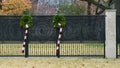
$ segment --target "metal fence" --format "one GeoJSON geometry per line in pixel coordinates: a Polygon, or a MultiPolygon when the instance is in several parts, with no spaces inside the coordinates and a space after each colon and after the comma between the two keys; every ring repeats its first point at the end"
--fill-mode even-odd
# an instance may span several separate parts
{"type": "MultiPolygon", "coordinates": [[[[104,15],[94,16],[93,15],[87,16],[83,15],[85,16],[65,16],[67,21],[67,25],[66,26],[63,30],[62,39],[60,46],[60,56],[69,56],[67,57],[74,56],[99,56],[104,57],[105,45],[105,17],[104,15]]],[[[56,55],[56,46],[57,34],[56,29],[54,29],[51,23],[52,21],[52,17],[54,16],[33,16],[33,26],[29,31],[29,45],[28,56],[31,57],[31,56],[33,57],[38,56],[38,57],[42,56],[46,57],[51,56],[55,57],[56,55]]],[[[21,52],[23,36],[24,33],[22,29],[21,31],[19,25],[20,20],[20,16],[0,16],[0,56],[12,56],[16,57],[16,56],[20,57],[26,55],[22,53],[21,52]]]]}
{"type": "Polygon", "coordinates": [[[116,18],[117,23],[116,21],[116,26],[117,32],[116,30],[117,34],[116,32],[117,36],[116,38],[117,40],[116,51],[117,57],[120,57],[120,34],[119,36],[120,32],[120,15],[117,15],[117,20],[116,18]]]}

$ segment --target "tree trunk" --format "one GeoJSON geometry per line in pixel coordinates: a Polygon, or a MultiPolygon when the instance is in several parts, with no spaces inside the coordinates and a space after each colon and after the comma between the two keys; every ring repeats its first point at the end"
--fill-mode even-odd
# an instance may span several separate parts
{"type": "Polygon", "coordinates": [[[88,15],[91,15],[91,2],[92,1],[88,0],[88,6],[87,11],[88,15]]]}
{"type": "Polygon", "coordinates": [[[120,0],[116,0],[115,5],[116,10],[117,8],[117,14],[120,14],[120,0]]]}
{"type": "MultiPolygon", "coordinates": [[[[98,14],[99,7],[97,6],[96,10],[96,14],[98,14]]],[[[98,0],[98,3],[100,3],[100,0],[98,0]]]]}
{"type": "Polygon", "coordinates": [[[0,0],[1,5],[0,3],[0,9],[2,9],[2,0],[0,0]]]}

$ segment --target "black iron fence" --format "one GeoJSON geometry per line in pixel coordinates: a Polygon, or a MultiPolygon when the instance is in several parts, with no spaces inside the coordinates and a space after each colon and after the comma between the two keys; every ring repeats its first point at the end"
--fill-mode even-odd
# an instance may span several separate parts
{"type": "MultiPolygon", "coordinates": [[[[104,57],[105,45],[105,16],[103,15],[95,16],[89,15],[91,16],[65,16],[67,20],[67,24],[66,26],[63,30],[62,39],[60,46],[60,55],[63,56],[100,56],[104,57]]],[[[33,26],[29,31],[29,43],[28,56],[56,56],[56,42],[57,36],[56,29],[54,29],[51,23],[52,21],[52,17],[54,16],[33,16],[33,26]]],[[[22,43],[23,37],[23,30],[20,30],[19,21],[20,23],[20,16],[0,16],[0,52],[0,56],[23,56],[26,54],[21,53],[22,43]]]]}
{"type": "Polygon", "coordinates": [[[117,28],[116,33],[117,31],[116,36],[117,34],[116,39],[117,40],[116,51],[117,57],[120,57],[120,15],[117,15],[117,19],[115,20],[117,20],[116,25],[116,30],[117,28]]]}

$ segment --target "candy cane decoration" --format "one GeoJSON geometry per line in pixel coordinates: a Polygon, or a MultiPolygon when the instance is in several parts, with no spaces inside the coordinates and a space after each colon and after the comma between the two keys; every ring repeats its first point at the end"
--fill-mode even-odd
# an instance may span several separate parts
{"type": "Polygon", "coordinates": [[[56,45],[56,54],[59,58],[60,54],[60,44],[62,33],[62,29],[63,29],[61,24],[59,23],[60,28],[59,33],[58,39],[56,45]]]}
{"type": "Polygon", "coordinates": [[[28,24],[26,24],[24,37],[22,50],[22,53],[24,53],[26,44],[27,42],[25,41],[27,41],[28,29],[28,24]]]}

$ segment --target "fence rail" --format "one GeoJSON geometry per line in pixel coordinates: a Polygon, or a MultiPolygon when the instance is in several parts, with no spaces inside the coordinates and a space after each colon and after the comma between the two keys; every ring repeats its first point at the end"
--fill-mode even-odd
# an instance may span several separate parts
{"type": "MultiPolygon", "coordinates": [[[[86,42],[88,43],[73,42],[68,42],[70,43],[66,42],[62,42],[60,45],[60,55],[63,56],[68,56],[66,57],[75,56],[100,56],[104,57],[104,43],[99,43],[93,42],[95,43],[91,42],[93,43],[89,42],[91,43],[86,42]]],[[[46,57],[49,56],[54,56],[52,57],[56,56],[56,43],[50,42],[46,42],[48,43],[30,43],[29,46],[29,53],[28,51],[29,57],[32,56],[32,57],[39,56],[39,57],[42,56],[46,57]]],[[[5,44],[0,44],[0,56],[23,56],[25,55],[21,52],[22,44],[22,43],[13,44],[3,43],[5,44]]]]}

